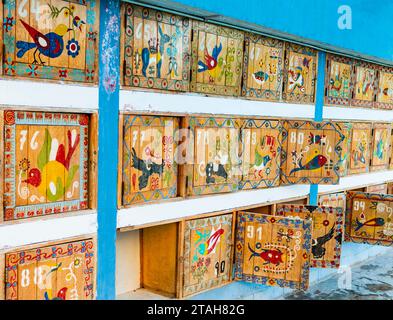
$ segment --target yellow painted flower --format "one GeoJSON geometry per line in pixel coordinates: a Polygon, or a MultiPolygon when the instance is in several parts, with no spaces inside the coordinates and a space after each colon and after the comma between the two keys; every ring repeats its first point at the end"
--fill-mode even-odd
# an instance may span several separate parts
{"type": "Polygon", "coordinates": [[[69,10],[65,10],[64,13],[64,17],[66,17],[66,19],[69,15],[69,10]]]}
{"type": "Polygon", "coordinates": [[[27,171],[29,169],[30,165],[30,163],[28,159],[25,158],[21,160],[19,164],[19,166],[20,170],[25,171],[27,171]]]}
{"type": "Polygon", "coordinates": [[[72,14],[75,10],[75,5],[71,4],[70,7],[70,11],[72,14]]]}
{"type": "Polygon", "coordinates": [[[74,266],[77,267],[79,266],[81,262],[79,258],[76,258],[74,261],[74,266]]]}

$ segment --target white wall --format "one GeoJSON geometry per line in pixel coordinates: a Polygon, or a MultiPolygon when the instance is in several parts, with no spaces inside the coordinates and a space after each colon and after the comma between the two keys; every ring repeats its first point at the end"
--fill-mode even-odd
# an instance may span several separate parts
{"type": "Polygon", "coordinates": [[[117,232],[116,255],[116,295],[118,295],[140,288],[140,251],[139,230],[133,230],[135,231],[121,232],[117,232]]]}

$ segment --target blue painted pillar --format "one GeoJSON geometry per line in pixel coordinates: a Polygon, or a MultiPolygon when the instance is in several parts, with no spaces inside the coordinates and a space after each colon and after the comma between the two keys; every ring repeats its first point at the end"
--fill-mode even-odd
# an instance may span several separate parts
{"type": "Polygon", "coordinates": [[[99,78],[99,121],[98,128],[99,132],[98,153],[98,202],[97,206],[98,224],[97,299],[115,299],[116,235],[117,207],[117,183],[118,145],[119,98],[120,42],[120,0],[100,0],[100,7],[99,78]]]}
{"type": "MultiPolygon", "coordinates": [[[[314,121],[322,121],[323,117],[324,94],[325,72],[326,57],[326,53],[318,50],[318,61],[317,80],[317,84],[315,98],[315,108],[314,121]]],[[[310,184],[310,196],[309,203],[312,205],[317,205],[318,201],[318,184],[310,184]]]]}

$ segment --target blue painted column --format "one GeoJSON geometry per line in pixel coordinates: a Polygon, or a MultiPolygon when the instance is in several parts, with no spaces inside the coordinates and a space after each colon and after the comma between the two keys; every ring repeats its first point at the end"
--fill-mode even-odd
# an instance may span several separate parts
{"type": "Polygon", "coordinates": [[[100,0],[100,7],[99,80],[99,121],[98,128],[99,132],[98,147],[98,202],[97,206],[98,224],[97,299],[115,299],[116,233],[117,209],[117,183],[118,145],[119,98],[120,62],[120,0],[100,0]]]}
{"type": "MultiPolygon", "coordinates": [[[[314,120],[319,122],[322,121],[323,117],[324,94],[325,72],[326,56],[326,52],[318,51],[318,61],[317,80],[317,84],[315,98],[315,109],[314,120]]],[[[318,184],[310,184],[310,196],[309,203],[312,205],[317,205],[318,201],[318,184]]]]}

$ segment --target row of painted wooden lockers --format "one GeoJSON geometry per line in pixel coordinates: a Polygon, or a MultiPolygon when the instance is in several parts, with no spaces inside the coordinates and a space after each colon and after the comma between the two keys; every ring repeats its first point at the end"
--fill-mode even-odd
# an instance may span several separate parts
{"type": "MultiPolygon", "coordinates": [[[[161,90],[190,91],[211,94],[239,96],[255,99],[309,103],[314,101],[317,72],[317,51],[303,46],[236,30],[130,4],[122,3],[121,42],[121,56],[122,84],[127,87],[148,88],[161,90]]],[[[99,0],[56,0],[42,5],[32,0],[5,0],[0,15],[4,15],[4,27],[0,39],[4,44],[2,74],[12,76],[97,83],[98,71],[98,40],[99,0]]],[[[344,57],[328,55],[325,94],[327,104],[391,109],[393,105],[393,69],[344,57]]]]}
{"type": "Polygon", "coordinates": [[[167,296],[186,297],[226,284],[234,280],[274,286],[294,288],[304,290],[308,288],[310,268],[339,268],[342,242],[347,241],[390,246],[393,242],[391,218],[393,207],[393,195],[356,191],[319,195],[319,206],[306,205],[306,199],[293,202],[249,209],[241,211],[146,228],[142,230],[141,243],[142,287],[155,291],[167,296]],[[348,210],[344,215],[346,205],[348,210]]]}

